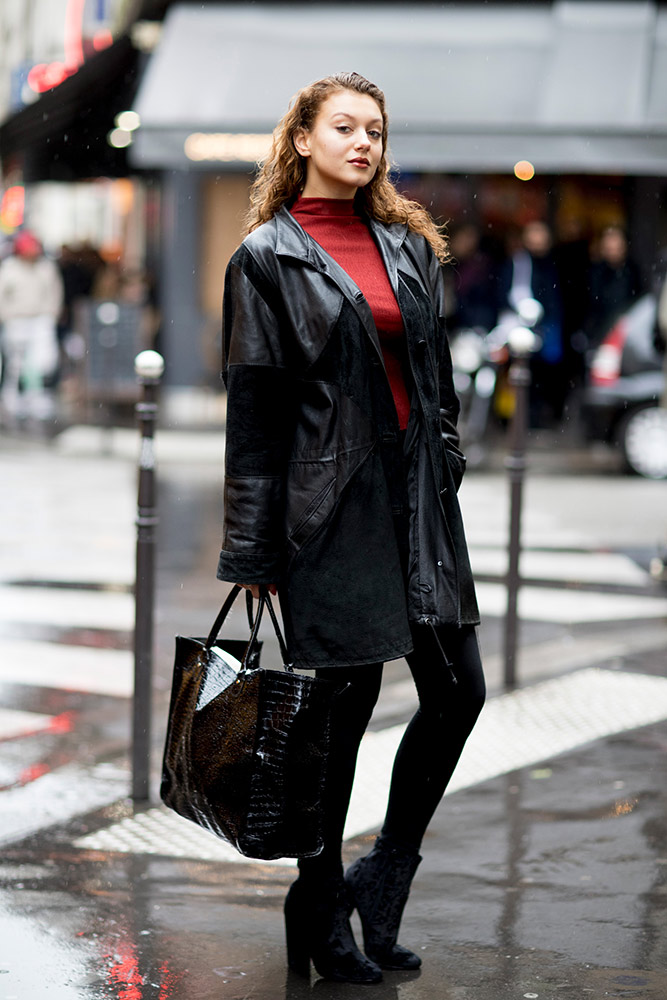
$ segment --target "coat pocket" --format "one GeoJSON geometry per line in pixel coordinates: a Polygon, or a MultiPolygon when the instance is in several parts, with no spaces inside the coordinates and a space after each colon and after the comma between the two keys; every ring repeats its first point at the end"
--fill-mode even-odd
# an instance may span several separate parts
{"type": "Polygon", "coordinates": [[[292,481],[288,492],[292,500],[289,507],[298,508],[300,512],[291,519],[288,507],[288,539],[292,548],[297,551],[301,548],[323,522],[334,505],[336,477],[332,464],[327,463],[327,467],[322,469],[319,463],[296,463],[291,472],[292,481]],[[322,472],[326,475],[326,480],[313,494],[313,489],[321,479],[322,472]],[[312,466],[319,466],[319,477],[312,466]]]}

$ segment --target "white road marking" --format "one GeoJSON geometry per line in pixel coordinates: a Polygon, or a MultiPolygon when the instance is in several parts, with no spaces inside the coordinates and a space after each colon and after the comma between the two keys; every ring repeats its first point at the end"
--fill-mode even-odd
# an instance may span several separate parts
{"type": "MultiPolygon", "coordinates": [[[[633,595],[613,594],[524,586],[519,590],[518,601],[520,619],[568,624],[653,618],[667,619],[667,599],[633,595]]],[[[503,584],[477,583],[476,588],[481,613],[499,617],[505,615],[507,604],[507,590],[503,584]]]]}
{"type": "Polygon", "coordinates": [[[52,716],[30,712],[0,708],[0,740],[4,740],[22,736],[49,729],[52,723],[52,716]]]}
{"type": "Polygon", "coordinates": [[[131,697],[133,690],[133,659],[130,651],[93,648],[27,640],[8,640],[0,637],[0,682],[39,686],[119,697],[131,697]]]}
{"type": "Polygon", "coordinates": [[[77,764],[69,764],[45,774],[26,785],[4,791],[0,800],[2,811],[0,823],[0,845],[19,840],[49,826],[70,820],[74,817],[113,803],[128,795],[130,779],[128,771],[108,762],[88,767],[77,764]]]}
{"type": "Polygon", "coordinates": [[[134,601],[131,595],[123,593],[113,593],[79,590],[60,590],[43,588],[0,586],[0,611],[3,620],[23,624],[45,624],[65,627],[98,628],[129,630],[134,626],[134,601]]]}
{"type": "MultiPolygon", "coordinates": [[[[533,550],[525,550],[521,553],[520,572],[524,577],[548,580],[567,580],[585,583],[624,584],[644,586],[650,582],[649,574],[624,554],[604,552],[585,552],[533,550]]],[[[474,573],[504,575],[507,570],[507,548],[471,546],[469,552],[474,573]]]]}

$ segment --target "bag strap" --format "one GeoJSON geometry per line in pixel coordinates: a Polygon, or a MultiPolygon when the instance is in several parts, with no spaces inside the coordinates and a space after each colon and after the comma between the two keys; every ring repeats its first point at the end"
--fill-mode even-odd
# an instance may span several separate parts
{"type": "Polygon", "coordinates": [[[254,625],[253,608],[253,599],[251,591],[246,589],[246,609],[248,621],[249,629],[252,631],[254,625]]]}
{"type": "MultiPolygon", "coordinates": [[[[245,670],[247,663],[256,643],[264,607],[266,606],[274,628],[279,645],[284,668],[287,672],[293,672],[293,666],[289,660],[289,655],[271,600],[268,589],[265,585],[261,585],[257,613],[253,622],[253,611],[252,594],[247,589],[246,594],[246,606],[251,634],[249,641],[243,656],[241,670],[245,670]]],[[[234,602],[243,588],[236,583],[230,591],[221,608],[215,620],[205,643],[207,650],[215,645],[220,631],[234,602]]]]}
{"type": "Polygon", "coordinates": [[[240,585],[235,584],[230,591],[221,608],[215,620],[205,643],[207,649],[210,649],[215,643],[221,628],[235,600],[242,589],[240,585]]]}
{"type": "Polygon", "coordinates": [[[278,640],[282,659],[285,671],[293,672],[293,665],[290,661],[288,651],[269,595],[268,588],[260,587],[260,601],[264,600],[278,640]]]}

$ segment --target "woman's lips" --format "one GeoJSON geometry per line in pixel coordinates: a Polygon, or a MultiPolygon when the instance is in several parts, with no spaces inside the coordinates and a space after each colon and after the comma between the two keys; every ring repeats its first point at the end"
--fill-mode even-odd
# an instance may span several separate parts
{"type": "Polygon", "coordinates": [[[349,161],[351,163],[358,166],[362,166],[366,167],[370,165],[368,160],[361,158],[356,158],[349,161]]]}

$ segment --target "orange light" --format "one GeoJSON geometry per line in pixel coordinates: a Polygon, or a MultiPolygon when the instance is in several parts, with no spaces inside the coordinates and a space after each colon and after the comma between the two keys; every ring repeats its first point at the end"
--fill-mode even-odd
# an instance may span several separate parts
{"type": "Polygon", "coordinates": [[[25,196],[25,191],[23,186],[17,185],[8,188],[3,195],[0,205],[0,224],[4,230],[12,230],[21,226],[24,220],[25,196]]]}
{"type": "Polygon", "coordinates": [[[535,174],[535,169],[532,163],[526,160],[519,160],[514,167],[514,173],[517,178],[523,181],[531,180],[535,174]]]}

